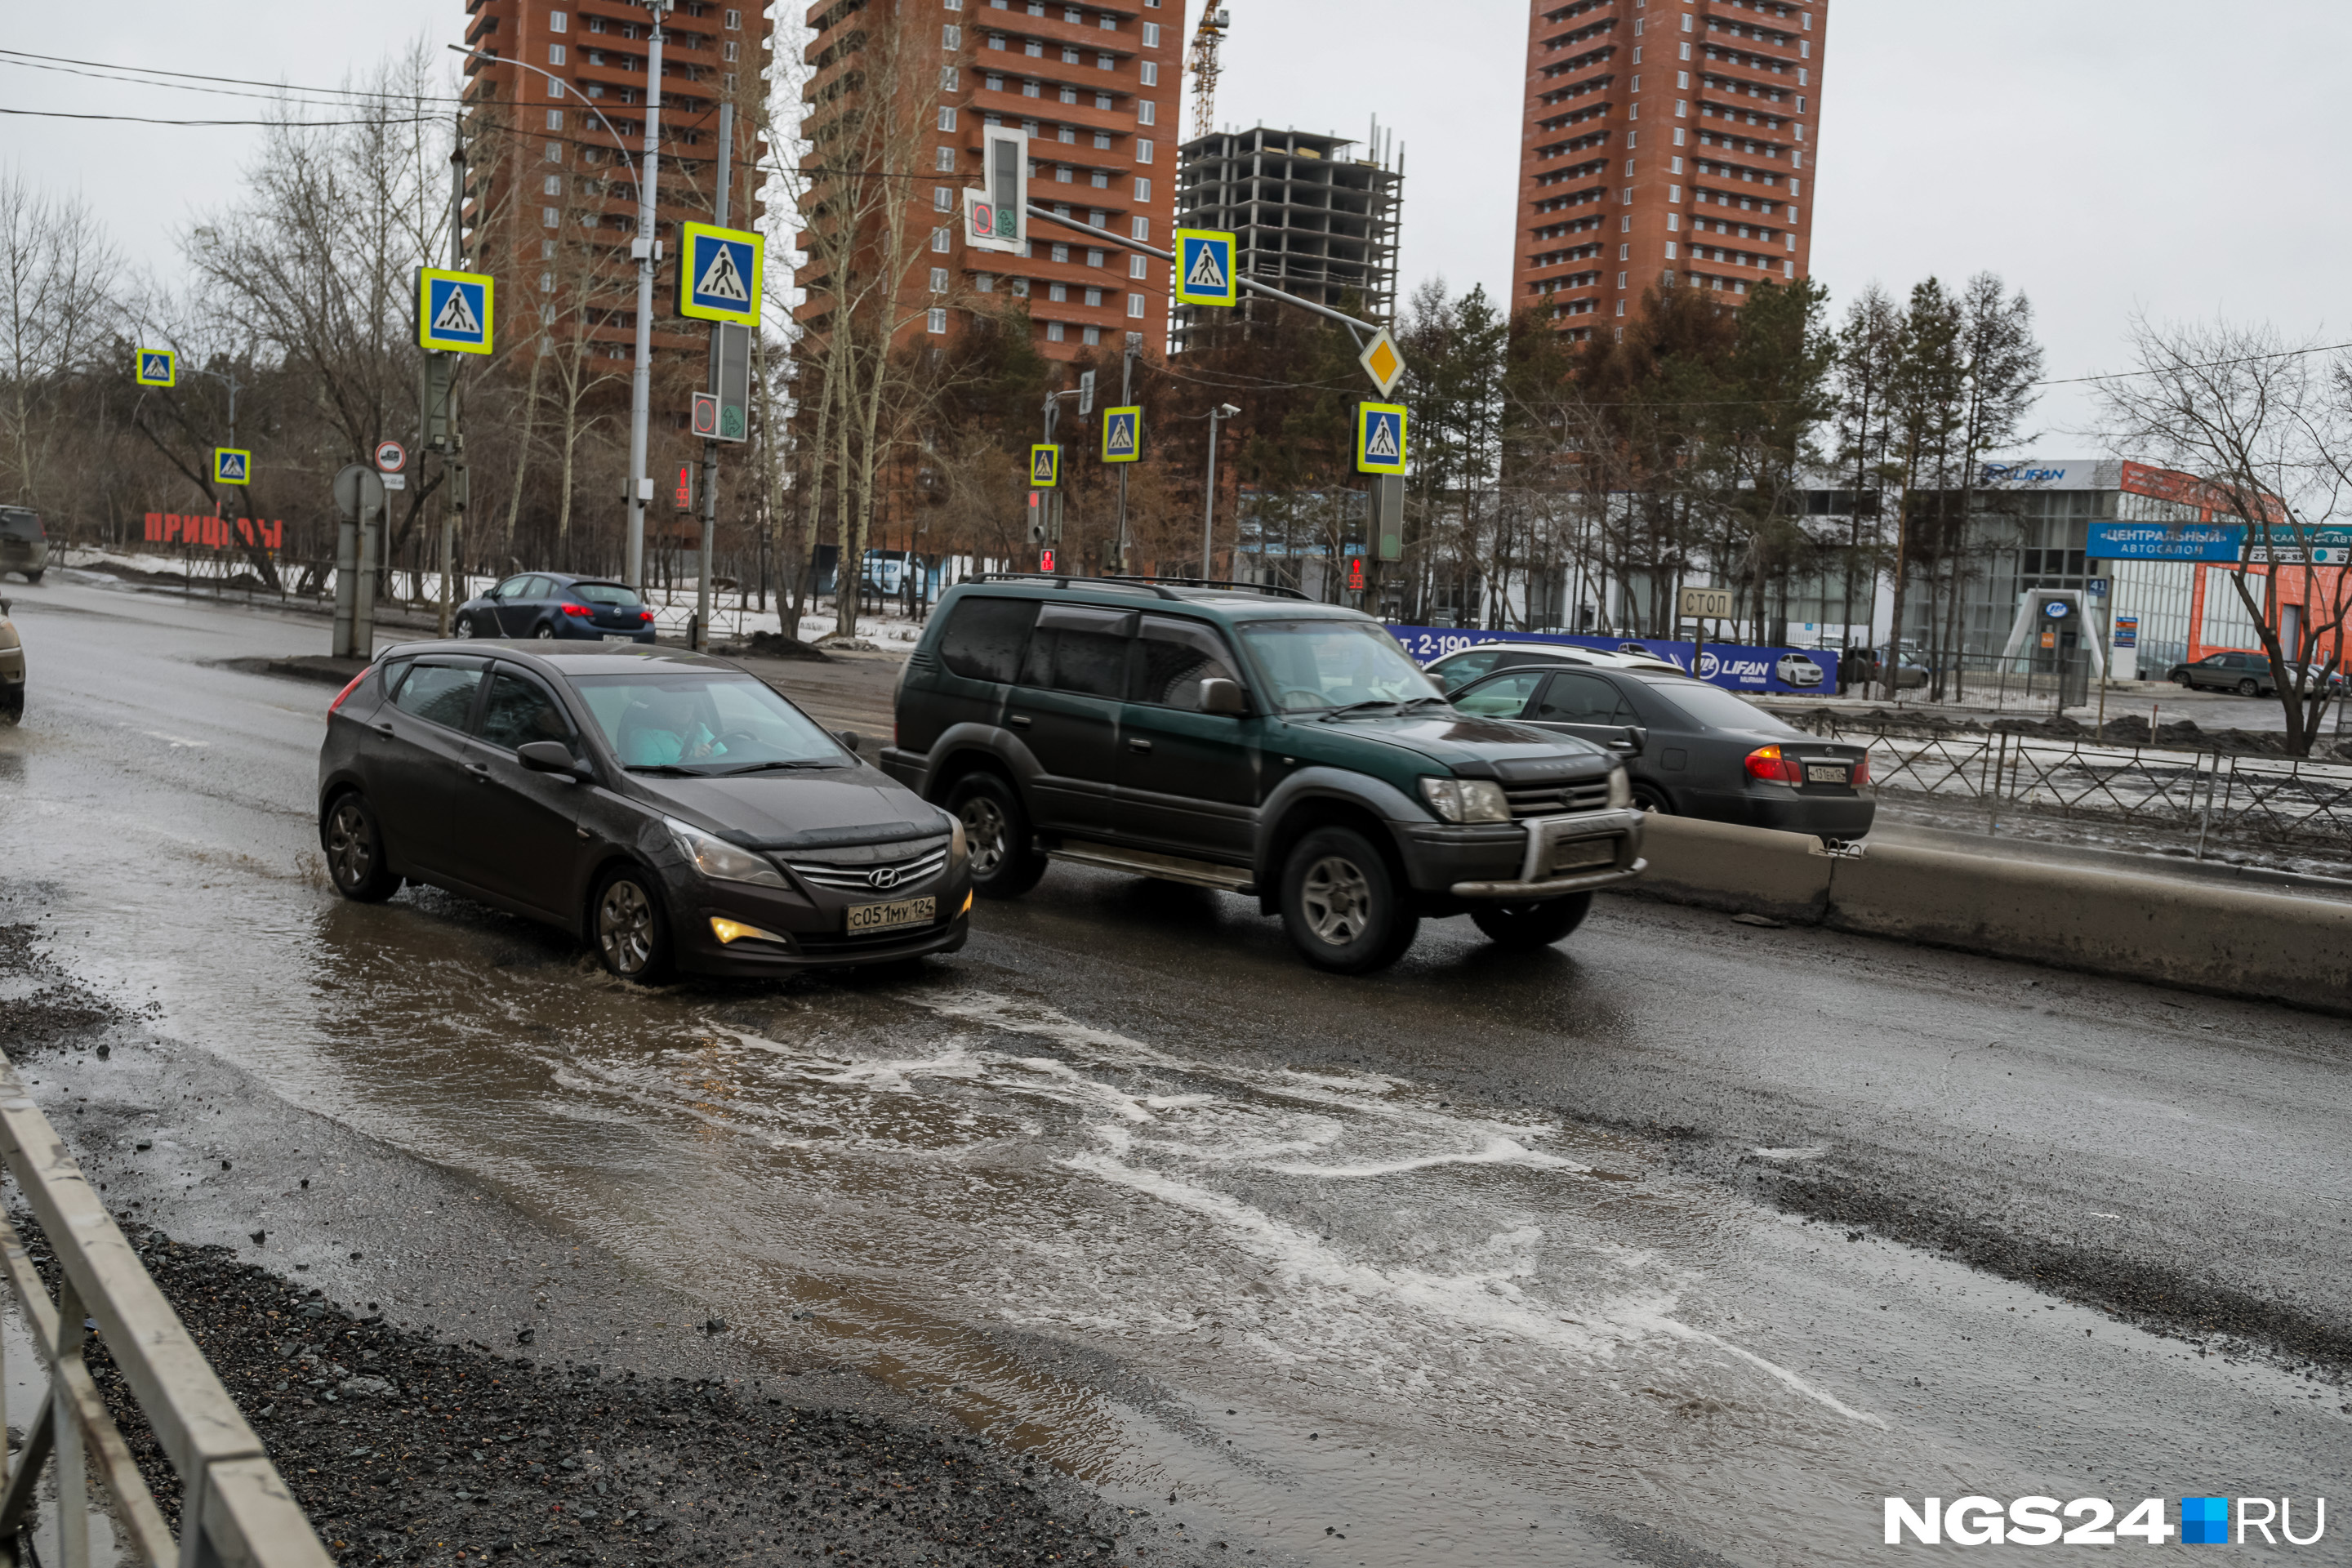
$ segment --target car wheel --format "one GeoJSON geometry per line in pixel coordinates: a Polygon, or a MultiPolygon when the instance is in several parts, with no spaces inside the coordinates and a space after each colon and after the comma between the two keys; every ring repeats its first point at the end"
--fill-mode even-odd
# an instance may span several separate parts
{"type": "Polygon", "coordinates": [[[2236,693],[2243,697],[2253,697],[2258,695],[2259,689],[2257,682],[2250,678],[2240,679],[2235,688],[2236,693]]]}
{"type": "Polygon", "coordinates": [[[37,585],[41,581],[44,574],[45,569],[38,570],[28,570],[25,574],[28,584],[37,585]]]}
{"type": "Polygon", "coordinates": [[[25,683],[17,683],[0,689],[0,723],[14,725],[21,721],[24,709],[25,683]]]}
{"type": "Polygon", "coordinates": [[[1662,815],[1676,815],[1669,798],[1654,786],[1644,784],[1635,784],[1632,790],[1632,803],[1635,808],[1647,813],[1662,815]]]}
{"type": "Polygon", "coordinates": [[[455,636],[460,639],[473,639],[478,635],[473,617],[461,615],[456,618],[455,636]]]}
{"type": "Polygon", "coordinates": [[[1552,945],[1573,932],[1584,921],[1594,899],[1591,891],[1532,903],[1479,905],[1472,910],[1473,923],[1495,944],[1513,951],[1529,951],[1552,945]]]}
{"type": "Polygon", "coordinates": [[[950,808],[964,826],[973,889],[984,898],[1013,899],[1030,890],[1044,875],[1047,858],[1034,848],[1032,826],[1013,787],[997,773],[982,772],[970,774],[957,784],[950,796],[950,808]]]}
{"type": "Polygon", "coordinates": [[[625,980],[649,984],[665,977],[670,965],[670,941],[666,916],[653,879],[632,865],[613,871],[600,884],[592,905],[592,933],[601,960],[611,973],[625,980]]]}
{"type": "Polygon", "coordinates": [[[2174,683],[2185,689],[2192,688],[2192,679],[2188,671],[2182,670],[2175,674],[2172,678],[2174,683]]]}
{"type": "Polygon", "coordinates": [[[388,868],[380,826],[365,797],[354,791],[339,795],[329,807],[323,826],[322,842],[331,879],[341,897],[359,902],[382,902],[399,891],[404,879],[388,868]]]}
{"type": "Polygon", "coordinates": [[[1291,851],[1282,874],[1280,900],[1286,930],[1304,957],[1317,967],[1341,973],[1364,973],[1388,966],[1402,956],[1417,933],[1418,915],[1408,907],[1386,860],[1365,837],[1349,828],[1325,827],[1307,834],[1291,851]]]}
{"type": "Polygon", "coordinates": [[[551,640],[557,636],[552,623],[542,623],[535,629],[533,636],[536,640],[551,640]]]}

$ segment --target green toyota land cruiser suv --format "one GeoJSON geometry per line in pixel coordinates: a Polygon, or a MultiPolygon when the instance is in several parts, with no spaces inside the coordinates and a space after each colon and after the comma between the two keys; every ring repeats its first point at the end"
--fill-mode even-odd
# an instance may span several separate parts
{"type": "Polygon", "coordinates": [[[1513,948],[1549,945],[1576,929],[1596,891],[1639,877],[1643,816],[1631,806],[1626,773],[1611,753],[1587,742],[1457,713],[1375,619],[1357,611],[1244,586],[1016,575],[979,578],[947,592],[900,678],[886,772],[961,817],[981,895],[1014,898],[1035,885],[1051,858],[1256,896],[1313,964],[1362,973],[1396,961],[1412,943],[1420,919],[1468,912],[1489,939],[1513,948]]]}

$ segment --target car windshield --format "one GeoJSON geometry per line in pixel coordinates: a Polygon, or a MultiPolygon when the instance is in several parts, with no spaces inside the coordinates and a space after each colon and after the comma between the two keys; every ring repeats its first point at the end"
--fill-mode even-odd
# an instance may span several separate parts
{"type": "Polygon", "coordinates": [[[1364,621],[1343,620],[1246,621],[1239,627],[1244,643],[1272,689],[1275,706],[1284,711],[1329,710],[1366,702],[1402,703],[1423,699],[1443,700],[1442,693],[1381,626],[1364,621]]]}
{"type": "Polygon", "coordinates": [[[591,604],[625,607],[635,607],[643,602],[633,589],[622,584],[601,583],[579,583],[572,584],[573,590],[581,599],[591,604]]]}
{"type": "Polygon", "coordinates": [[[1801,733],[1777,718],[1718,687],[1687,679],[1662,680],[1644,681],[1654,697],[1685,716],[1699,728],[1730,730],[1794,735],[1801,733]]]}
{"type": "Polygon", "coordinates": [[[669,670],[577,678],[573,683],[622,764],[631,769],[677,768],[701,774],[719,774],[765,767],[849,765],[848,753],[820,726],[754,678],[713,672],[669,670]]]}

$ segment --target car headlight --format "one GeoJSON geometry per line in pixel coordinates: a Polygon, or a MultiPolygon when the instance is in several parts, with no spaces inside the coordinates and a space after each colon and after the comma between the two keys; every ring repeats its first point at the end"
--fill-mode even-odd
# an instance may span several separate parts
{"type": "Polygon", "coordinates": [[[1423,777],[1419,784],[1425,801],[1440,818],[1450,823],[1510,822],[1510,805],[1499,784],[1486,780],[1466,780],[1449,777],[1423,777]]]}
{"type": "Polygon", "coordinates": [[[1623,767],[1613,768],[1609,777],[1607,805],[1609,809],[1622,809],[1629,807],[1633,802],[1628,773],[1623,767]]]}
{"type": "Polygon", "coordinates": [[[671,817],[664,819],[677,847],[701,875],[709,879],[733,881],[789,889],[790,886],[779,869],[768,859],[671,817]]]}
{"type": "Polygon", "coordinates": [[[946,815],[950,829],[950,858],[951,863],[962,863],[968,857],[968,844],[965,827],[960,816],[951,813],[946,815]]]}

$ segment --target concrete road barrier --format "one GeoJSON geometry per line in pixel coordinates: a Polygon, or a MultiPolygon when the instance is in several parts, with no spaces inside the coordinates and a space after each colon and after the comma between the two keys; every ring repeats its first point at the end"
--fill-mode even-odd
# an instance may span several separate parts
{"type": "Polygon", "coordinates": [[[1861,858],[1830,857],[1809,837],[1654,816],[1643,846],[1653,868],[1638,890],[1666,901],[1685,903],[2225,994],[2352,1016],[2352,905],[2160,877],[1913,846],[1875,846],[1861,858]]]}

